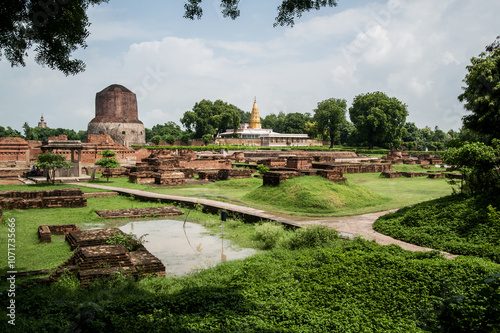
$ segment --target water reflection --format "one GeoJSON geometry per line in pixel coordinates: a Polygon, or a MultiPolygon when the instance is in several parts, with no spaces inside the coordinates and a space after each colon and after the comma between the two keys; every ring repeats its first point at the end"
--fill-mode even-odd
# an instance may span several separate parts
{"type": "Polygon", "coordinates": [[[256,253],[255,249],[234,249],[228,240],[224,240],[223,249],[223,256],[221,252],[222,243],[220,236],[213,236],[206,234],[207,230],[199,224],[186,222],[184,226],[182,221],[168,220],[156,220],[154,221],[141,221],[131,222],[119,228],[126,233],[132,233],[138,236],[149,234],[143,238],[148,242],[144,244],[147,249],[161,260],[166,267],[166,273],[174,275],[182,275],[197,269],[202,269],[214,266],[221,261],[222,258],[227,257],[227,260],[241,259],[256,253]]]}

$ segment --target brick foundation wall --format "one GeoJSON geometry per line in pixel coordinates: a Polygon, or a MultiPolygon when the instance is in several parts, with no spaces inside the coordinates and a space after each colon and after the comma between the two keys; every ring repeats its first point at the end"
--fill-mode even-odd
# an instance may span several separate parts
{"type": "Polygon", "coordinates": [[[343,173],[341,174],[348,173],[377,173],[391,171],[393,166],[390,164],[344,164],[322,163],[315,163],[311,166],[316,169],[334,170],[343,173]]]}
{"type": "Polygon", "coordinates": [[[266,172],[263,176],[263,185],[266,186],[277,186],[287,179],[303,176],[300,172],[292,171],[268,171],[270,172],[266,172]]]}
{"type": "Polygon", "coordinates": [[[72,208],[79,207],[86,207],[87,201],[80,189],[56,189],[58,190],[46,191],[0,191],[0,208],[17,209],[47,208],[62,207],[72,208]]]}

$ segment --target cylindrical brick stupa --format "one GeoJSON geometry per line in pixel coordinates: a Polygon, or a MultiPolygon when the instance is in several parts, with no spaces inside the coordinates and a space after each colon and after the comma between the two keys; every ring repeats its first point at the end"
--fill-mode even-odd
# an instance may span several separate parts
{"type": "Polygon", "coordinates": [[[92,119],[88,125],[88,134],[98,134],[107,133],[112,137],[115,142],[126,146],[137,145],[145,145],[145,128],[142,122],[138,118],[137,96],[131,91],[122,85],[113,84],[96,94],[95,107],[96,117],[92,119]]]}

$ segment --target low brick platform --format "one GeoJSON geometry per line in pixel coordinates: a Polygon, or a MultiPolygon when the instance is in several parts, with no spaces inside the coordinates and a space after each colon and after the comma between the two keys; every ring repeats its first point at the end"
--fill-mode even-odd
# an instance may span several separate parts
{"type": "Polygon", "coordinates": [[[105,244],[108,238],[113,236],[117,232],[124,234],[122,231],[116,228],[111,228],[109,229],[103,229],[80,231],[75,231],[67,233],[65,238],[71,246],[71,250],[73,250],[79,246],[81,247],[102,245],[105,244]]]}
{"type": "Polygon", "coordinates": [[[200,180],[209,180],[216,181],[218,178],[218,171],[198,171],[199,179],[200,180]]]}
{"type": "Polygon", "coordinates": [[[168,171],[160,173],[157,173],[155,177],[155,184],[162,185],[183,185],[185,182],[185,174],[182,172],[168,171]]]}
{"type": "Polygon", "coordinates": [[[137,274],[144,276],[150,274],[154,274],[165,275],[165,271],[166,269],[163,263],[156,257],[146,250],[139,251],[129,252],[131,260],[137,271],[137,274]]]}
{"type": "Polygon", "coordinates": [[[39,233],[40,242],[44,242],[49,243],[51,242],[51,235],[53,234],[60,235],[64,235],[70,232],[75,231],[80,231],[79,227],[73,224],[69,224],[71,225],[40,225],[38,228],[38,235],[39,233]]]}
{"type": "Polygon", "coordinates": [[[83,193],[84,197],[91,198],[98,198],[114,196],[115,196],[119,194],[116,192],[96,192],[94,193],[83,193]]]}
{"type": "Polygon", "coordinates": [[[166,206],[164,207],[151,207],[145,208],[127,209],[105,210],[96,211],[96,214],[104,218],[127,218],[136,217],[159,216],[172,216],[185,214],[181,210],[173,206],[166,206]]]}
{"type": "Polygon", "coordinates": [[[137,271],[135,267],[131,266],[132,267],[113,267],[107,268],[89,269],[83,270],[78,272],[77,277],[80,281],[81,288],[86,288],[90,286],[93,282],[105,279],[114,278],[112,277],[122,273],[126,276],[133,276],[137,275],[137,271]]]}
{"type": "Polygon", "coordinates": [[[341,183],[345,183],[347,179],[348,178],[343,177],[343,175],[341,172],[332,170],[319,170],[316,174],[332,182],[341,183]]]}
{"type": "Polygon", "coordinates": [[[347,164],[325,163],[315,163],[311,166],[316,169],[331,170],[337,171],[343,174],[350,173],[374,173],[387,172],[392,171],[392,164],[383,164],[385,163],[379,164],[374,163],[366,164],[347,164]]]}
{"type": "Polygon", "coordinates": [[[81,190],[82,189],[60,189],[45,191],[0,191],[0,208],[17,209],[50,208],[61,207],[73,208],[86,207],[87,201],[81,190]]]}
{"type": "Polygon", "coordinates": [[[233,179],[248,178],[252,177],[253,172],[249,169],[222,169],[218,171],[218,180],[226,180],[233,179]]]}
{"type": "Polygon", "coordinates": [[[268,171],[270,172],[266,172],[263,176],[263,185],[266,186],[279,186],[284,180],[296,177],[301,177],[302,173],[295,171],[268,171]]]}
{"type": "Polygon", "coordinates": [[[382,172],[381,175],[382,176],[386,178],[398,178],[402,176],[401,173],[397,172],[387,171],[386,172],[382,172]]]}

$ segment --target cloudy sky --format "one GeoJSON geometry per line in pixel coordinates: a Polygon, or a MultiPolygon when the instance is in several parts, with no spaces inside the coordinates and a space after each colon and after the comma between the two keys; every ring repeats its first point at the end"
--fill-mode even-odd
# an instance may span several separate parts
{"type": "Polygon", "coordinates": [[[319,102],[332,97],[346,99],[349,106],[356,95],[380,90],[408,105],[410,121],[415,122],[418,127],[437,126],[444,130],[459,129],[465,111],[457,99],[471,57],[476,56],[500,34],[500,0],[372,0],[339,0],[339,6],[307,13],[297,20],[294,27],[273,27],[278,0],[244,0],[240,2],[241,16],[234,21],[221,17],[218,0],[203,0],[204,17],[194,21],[184,19],[184,1],[162,1],[110,0],[108,4],[90,8],[88,13],[91,24],[87,48],[76,52],[74,56],[87,64],[86,72],[66,78],[62,73],[41,67],[33,62],[33,53],[28,59],[26,68],[13,68],[2,58],[0,62],[0,125],[22,130],[24,122],[36,127],[42,112],[49,127],[86,130],[87,124],[94,116],[95,94],[111,84],[122,84],[137,94],[139,106],[139,117],[148,128],[171,121],[178,123],[184,112],[203,99],[221,99],[249,112],[256,96],[262,117],[271,113],[312,112],[319,102]]]}

